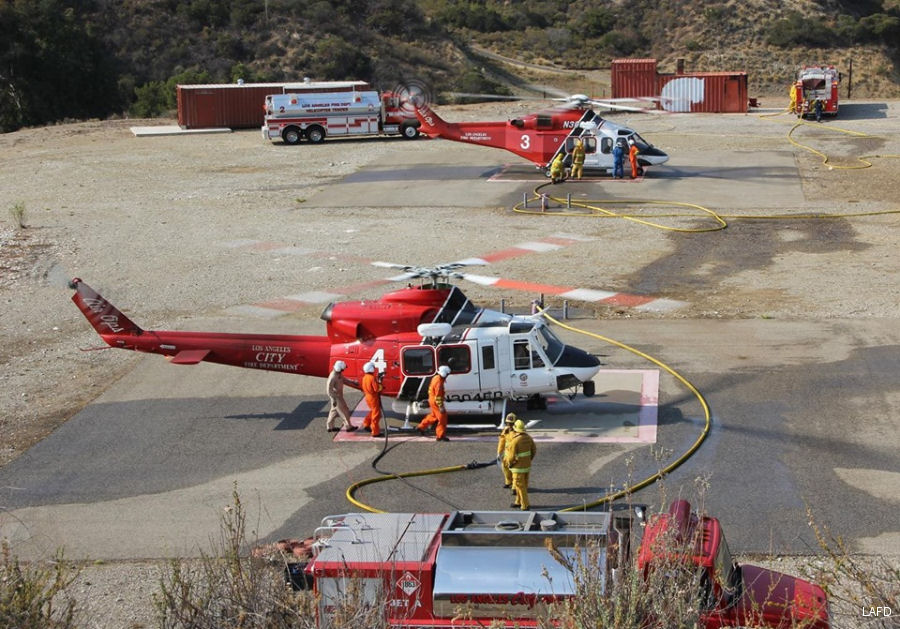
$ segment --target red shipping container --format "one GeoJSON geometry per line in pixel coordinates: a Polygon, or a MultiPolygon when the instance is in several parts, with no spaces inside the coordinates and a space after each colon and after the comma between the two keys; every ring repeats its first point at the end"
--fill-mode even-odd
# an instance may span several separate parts
{"type": "Polygon", "coordinates": [[[341,81],[335,82],[249,83],[239,84],[177,85],[178,125],[186,129],[221,127],[236,128],[260,128],[264,122],[264,112],[265,95],[289,93],[294,89],[301,89],[305,92],[314,91],[332,91],[336,89],[371,89],[365,81],[341,81]]]}
{"type": "Polygon", "coordinates": [[[618,59],[612,61],[611,68],[612,98],[640,98],[657,96],[657,61],[653,59],[618,59]]]}
{"type": "Polygon", "coordinates": [[[657,93],[661,101],[661,107],[667,111],[680,112],[732,113],[747,113],[749,101],[748,92],[748,77],[746,73],[739,73],[695,73],[659,75],[657,93]]]}

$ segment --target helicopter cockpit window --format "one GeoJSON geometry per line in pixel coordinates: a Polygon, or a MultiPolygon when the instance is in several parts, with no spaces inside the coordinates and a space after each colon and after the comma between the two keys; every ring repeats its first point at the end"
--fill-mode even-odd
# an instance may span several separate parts
{"type": "Polygon", "coordinates": [[[544,359],[538,351],[534,349],[528,340],[516,340],[513,345],[514,367],[517,370],[522,370],[529,369],[533,367],[544,367],[544,359]]]}
{"type": "Polygon", "coordinates": [[[457,346],[438,347],[438,365],[448,365],[451,369],[451,373],[466,373],[470,371],[471,363],[470,352],[468,346],[462,345],[457,346]]]}
{"type": "Polygon", "coordinates": [[[564,345],[560,339],[545,325],[538,326],[538,333],[537,339],[551,364],[555,364],[564,351],[564,345]]]}
{"type": "Polygon", "coordinates": [[[651,144],[641,137],[638,133],[634,133],[632,138],[640,149],[653,146],[651,144]]]}
{"type": "Polygon", "coordinates": [[[607,137],[603,137],[601,141],[601,152],[605,154],[609,154],[612,150],[613,146],[613,142],[612,138],[607,137]]]}
{"type": "Polygon", "coordinates": [[[514,365],[514,369],[519,370],[530,369],[531,365],[529,344],[527,340],[514,341],[513,347],[514,365]]]}
{"type": "Polygon", "coordinates": [[[408,375],[415,376],[423,376],[433,374],[435,370],[434,354],[431,348],[425,347],[409,347],[402,350],[401,355],[403,372],[408,375]]]}

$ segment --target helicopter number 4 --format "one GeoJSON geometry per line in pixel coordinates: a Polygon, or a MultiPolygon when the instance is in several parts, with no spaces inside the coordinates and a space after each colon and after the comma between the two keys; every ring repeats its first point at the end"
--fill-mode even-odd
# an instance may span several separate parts
{"type": "Polygon", "coordinates": [[[476,307],[457,286],[439,282],[392,291],[375,300],[330,303],[320,317],[327,323],[325,336],[149,330],[142,329],[78,277],[70,282],[74,302],[109,347],[162,355],[175,364],[189,365],[205,362],[326,378],[337,360],[346,362],[345,382],[359,389],[364,364],[372,362],[382,377],[383,395],[392,398],[394,412],[422,415],[428,411],[427,397],[428,383],[441,364],[452,369],[446,383],[446,403],[450,414],[504,414],[508,400],[527,401],[530,406],[542,406],[547,394],[576,393],[579,386],[587,396],[594,395],[593,377],[601,367],[597,357],[562,342],[540,317],[516,316],[476,307]]]}

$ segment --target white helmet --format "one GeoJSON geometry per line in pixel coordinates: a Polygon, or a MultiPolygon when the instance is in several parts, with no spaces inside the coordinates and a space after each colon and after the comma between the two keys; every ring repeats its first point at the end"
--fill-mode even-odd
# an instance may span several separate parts
{"type": "Polygon", "coordinates": [[[375,367],[374,363],[370,362],[366,362],[363,366],[363,371],[366,373],[372,373],[375,371],[375,367]]]}
{"type": "Polygon", "coordinates": [[[443,365],[438,368],[437,372],[441,377],[445,378],[449,375],[451,371],[450,367],[446,365],[443,365]]]}
{"type": "Polygon", "coordinates": [[[334,363],[333,369],[337,372],[341,372],[346,369],[347,365],[344,361],[339,360],[334,363]]]}

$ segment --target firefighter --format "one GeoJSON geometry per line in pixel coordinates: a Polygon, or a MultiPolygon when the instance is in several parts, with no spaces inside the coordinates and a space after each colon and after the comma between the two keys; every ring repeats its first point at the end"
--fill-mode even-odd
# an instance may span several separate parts
{"type": "Polygon", "coordinates": [[[513,426],[513,434],[506,446],[505,459],[512,475],[512,486],[516,493],[516,501],[509,506],[523,510],[528,510],[530,506],[527,492],[531,463],[536,453],[536,446],[531,436],[527,434],[524,422],[517,418],[513,426]]]}
{"type": "Polygon", "coordinates": [[[350,421],[350,412],[343,395],[344,383],[343,372],[346,368],[346,362],[339,360],[334,363],[333,369],[327,380],[327,392],[330,402],[330,408],[326,423],[326,428],[328,432],[336,432],[341,429],[335,426],[335,421],[340,415],[347,432],[357,431],[357,427],[352,425],[350,421]]]}
{"type": "Polygon", "coordinates": [[[624,176],[623,170],[624,154],[625,153],[622,140],[619,140],[616,144],[612,151],[614,164],[614,172],[613,174],[614,178],[623,178],[624,176]]]}
{"type": "Polygon", "coordinates": [[[629,139],[628,143],[629,145],[629,159],[631,167],[631,179],[635,179],[637,177],[639,170],[637,159],[638,152],[638,148],[635,143],[633,139],[629,139]]]}
{"type": "Polygon", "coordinates": [[[585,150],[581,139],[576,139],[572,154],[572,167],[571,176],[576,179],[581,179],[583,173],[583,169],[585,158],[585,150]]]}
{"type": "Polygon", "coordinates": [[[816,98],[814,105],[815,118],[817,122],[821,122],[821,119],[824,106],[822,99],[816,98]]]}
{"type": "Polygon", "coordinates": [[[363,428],[367,428],[371,430],[372,437],[380,437],[382,415],[381,400],[380,392],[384,389],[381,383],[382,376],[380,374],[376,375],[375,365],[371,362],[366,362],[363,366],[364,375],[361,382],[361,386],[369,411],[365,417],[363,423],[363,428]]]}
{"type": "Polygon", "coordinates": [[[550,170],[551,180],[552,183],[561,183],[564,179],[564,163],[563,165],[564,156],[562,152],[559,152],[556,156],[551,164],[550,170]]]}
{"type": "Polygon", "coordinates": [[[507,442],[511,440],[513,435],[513,426],[518,417],[513,413],[509,413],[504,420],[504,425],[499,434],[497,450],[497,461],[499,462],[504,479],[504,483],[503,487],[508,489],[512,487],[512,474],[510,471],[505,458],[505,453],[507,442]]]}
{"type": "Polygon", "coordinates": [[[437,424],[435,429],[436,441],[450,441],[446,434],[448,416],[444,402],[445,392],[445,382],[451,371],[450,367],[442,364],[438,369],[437,374],[431,378],[428,393],[430,412],[417,426],[416,430],[423,435],[430,426],[437,424]]]}
{"type": "Polygon", "coordinates": [[[789,113],[797,113],[798,109],[798,88],[796,83],[793,83],[790,88],[790,96],[789,113]]]}

